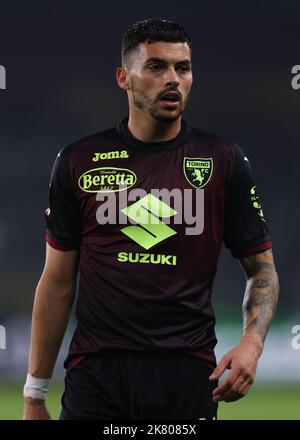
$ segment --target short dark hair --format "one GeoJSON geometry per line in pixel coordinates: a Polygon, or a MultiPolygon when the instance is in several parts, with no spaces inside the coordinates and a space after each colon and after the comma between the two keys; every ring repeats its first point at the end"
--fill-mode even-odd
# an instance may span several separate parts
{"type": "Polygon", "coordinates": [[[191,51],[192,48],[191,39],[183,27],[176,23],[168,20],[158,19],[148,19],[146,20],[140,21],[130,26],[124,35],[122,41],[122,62],[124,63],[128,53],[135,49],[140,43],[149,43],[149,44],[160,41],[176,43],[178,42],[187,43],[191,51]]]}

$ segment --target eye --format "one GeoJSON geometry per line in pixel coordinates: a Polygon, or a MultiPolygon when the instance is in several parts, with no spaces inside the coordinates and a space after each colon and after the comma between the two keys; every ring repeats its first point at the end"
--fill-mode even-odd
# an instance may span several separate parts
{"type": "Polygon", "coordinates": [[[150,70],[155,72],[161,70],[162,67],[161,66],[157,64],[152,64],[154,65],[150,65],[149,68],[150,70]]]}
{"type": "Polygon", "coordinates": [[[183,66],[179,66],[178,69],[179,71],[184,72],[189,72],[191,70],[190,66],[186,65],[181,65],[183,66]]]}

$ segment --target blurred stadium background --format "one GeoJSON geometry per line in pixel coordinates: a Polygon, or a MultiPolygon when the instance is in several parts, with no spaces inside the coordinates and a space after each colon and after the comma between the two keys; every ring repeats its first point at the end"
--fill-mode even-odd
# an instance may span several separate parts
{"type": "MultiPolygon", "coordinates": [[[[240,419],[300,419],[300,351],[292,348],[292,326],[300,324],[299,267],[299,255],[297,246],[299,217],[299,196],[300,130],[299,126],[300,92],[291,88],[291,67],[300,63],[298,42],[300,6],[299,1],[253,1],[248,5],[232,1],[224,2],[184,2],[184,6],[174,6],[172,2],[153,2],[147,7],[136,0],[131,2],[130,12],[125,4],[103,6],[94,0],[83,6],[67,1],[57,9],[52,2],[29,2],[16,8],[11,4],[1,5],[0,48],[0,64],[5,66],[7,73],[7,90],[0,92],[1,203],[0,222],[0,323],[6,330],[6,349],[0,349],[0,419],[20,419],[22,406],[22,388],[25,377],[30,333],[30,318],[35,286],[43,268],[45,246],[44,241],[43,214],[47,204],[48,183],[53,162],[59,149],[83,136],[112,126],[127,113],[126,97],[115,85],[114,70],[120,59],[120,39],[129,24],[146,17],[160,17],[180,21],[191,35],[193,44],[194,87],[185,116],[197,127],[220,134],[238,143],[246,152],[253,166],[259,191],[274,243],[274,252],[281,281],[281,297],[277,315],[266,341],[255,384],[248,396],[237,403],[220,405],[219,418],[240,419]]],[[[227,251],[222,251],[213,299],[217,318],[218,358],[239,340],[241,326],[241,306],[244,288],[244,275],[227,251]]],[[[63,382],[63,361],[75,323],[73,317],[62,348],[49,395],[49,405],[54,418],[58,416],[63,382]]]]}

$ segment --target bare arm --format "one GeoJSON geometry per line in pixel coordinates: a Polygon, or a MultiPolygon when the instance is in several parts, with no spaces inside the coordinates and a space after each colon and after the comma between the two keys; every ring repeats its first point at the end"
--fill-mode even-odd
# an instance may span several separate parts
{"type": "Polygon", "coordinates": [[[279,284],[277,275],[274,264],[272,250],[270,249],[261,253],[248,256],[241,259],[241,264],[245,271],[247,279],[246,289],[243,304],[243,316],[244,320],[243,333],[244,337],[251,338],[263,346],[264,341],[274,315],[277,304],[279,292],[279,284]]]}
{"type": "MultiPolygon", "coordinates": [[[[32,318],[31,341],[28,368],[28,373],[37,378],[51,378],[61,344],[67,325],[76,290],[77,262],[78,258],[77,251],[71,251],[63,252],[54,249],[47,244],[46,259],[44,270],[37,287],[34,302],[32,318]]],[[[26,402],[32,403],[29,397],[26,402]]]]}
{"type": "Polygon", "coordinates": [[[261,355],[265,338],[275,312],[279,293],[279,286],[278,277],[276,272],[271,248],[263,252],[245,257],[240,259],[241,264],[245,271],[247,279],[246,288],[243,304],[243,335],[238,345],[225,354],[209,379],[214,380],[219,378],[228,367],[231,371],[221,385],[214,390],[213,397],[214,401],[226,400],[227,402],[236,400],[246,395],[254,381],[258,360],[261,355]]]}

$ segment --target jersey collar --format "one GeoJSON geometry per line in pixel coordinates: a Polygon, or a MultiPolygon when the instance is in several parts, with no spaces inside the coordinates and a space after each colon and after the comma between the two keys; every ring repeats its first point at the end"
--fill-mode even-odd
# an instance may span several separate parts
{"type": "Polygon", "coordinates": [[[181,122],[181,129],[177,136],[173,139],[167,141],[157,142],[146,142],[139,140],[133,136],[130,132],[128,128],[128,116],[123,119],[121,123],[117,126],[117,130],[118,134],[127,145],[133,149],[138,150],[144,152],[157,152],[176,149],[181,145],[188,139],[190,132],[190,127],[189,123],[182,119],[181,122]]]}

